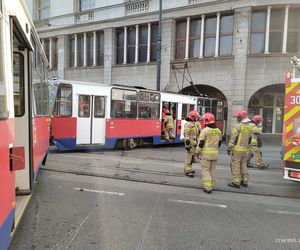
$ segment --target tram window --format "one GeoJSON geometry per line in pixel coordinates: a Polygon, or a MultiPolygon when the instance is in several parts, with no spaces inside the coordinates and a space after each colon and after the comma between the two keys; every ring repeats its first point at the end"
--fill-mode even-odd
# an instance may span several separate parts
{"type": "Polygon", "coordinates": [[[159,112],[160,106],[159,101],[160,103],[160,98],[159,94],[155,93],[143,92],[139,92],[139,98],[138,113],[138,117],[141,119],[159,119],[159,112]]]}
{"type": "Polygon", "coordinates": [[[72,116],[72,85],[66,84],[60,84],[57,96],[55,103],[55,106],[53,111],[53,115],[56,116],[72,116]]]}
{"type": "Polygon", "coordinates": [[[34,91],[35,111],[35,115],[38,116],[49,116],[51,112],[50,107],[50,101],[49,88],[46,83],[46,79],[45,66],[43,60],[41,51],[37,51],[37,67],[32,67],[32,82],[34,91]]]}
{"type": "Polygon", "coordinates": [[[188,116],[188,104],[182,104],[182,119],[186,119],[188,116]]]}
{"type": "Polygon", "coordinates": [[[123,118],[136,119],[137,115],[137,91],[118,89],[112,89],[112,96],[111,113],[111,117],[114,118],[123,118]]]}
{"type": "Polygon", "coordinates": [[[14,81],[13,79],[14,85],[13,83],[14,95],[14,107],[15,115],[16,117],[20,117],[24,115],[25,111],[25,102],[24,81],[24,56],[20,53],[14,53],[13,56],[13,75],[14,81]]]}
{"type": "Polygon", "coordinates": [[[90,96],[84,95],[79,95],[78,104],[78,116],[82,118],[89,118],[90,116],[90,96]]]}
{"type": "Polygon", "coordinates": [[[97,118],[104,118],[105,116],[105,97],[101,96],[95,96],[94,113],[94,117],[97,118]]]}

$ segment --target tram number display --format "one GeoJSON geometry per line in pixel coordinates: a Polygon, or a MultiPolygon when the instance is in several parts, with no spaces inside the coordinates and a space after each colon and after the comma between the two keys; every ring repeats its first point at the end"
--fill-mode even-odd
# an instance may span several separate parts
{"type": "Polygon", "coordinates": [[[300,96],[291,96],[291,99],[290,104],[291,104],[294,105],[292,104],[300,105],[300,96]]]}

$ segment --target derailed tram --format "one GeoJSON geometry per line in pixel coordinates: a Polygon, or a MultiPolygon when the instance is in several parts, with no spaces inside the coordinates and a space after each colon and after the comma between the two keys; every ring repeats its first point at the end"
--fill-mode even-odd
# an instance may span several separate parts
{"type": "Polygon", "coordinates": [[[61,80],[55,80],[52,84],[58,86],[58,90],[53,111],[53,116],[51,120],[51,139],[59,151],[78,150],[119,147],[129,149],[139,146],[146,142],[150,143],[154,145],[179,143],[183,141],[183,130],[185,119],[191,110],[198,110],[200,114],[213,111],[218,112],[222,119],[218,121],[218,125],[221,131],[225,131],[222,102],[209,98],[172,93],[155,91],[136,87],[129,87],[114,85],[109,85],[61,80]],[[164,136],[163,126],[164,110],[169,109],[174,119],[174,126],[173,133],[176,138],[172,141],[167,141],[164,136]],[[215,107],[211,106],[215,103],[215,107]]]}
{"type": "Polygon", "coordinates": [[[0,193],[0,249],[7,249],[10,243],[13,234],[27,205],[33,189],[34,180],[40,166],[46,159],[49,143],[49,116],[51,112],[51,105],[49,102],[49,87],[46,81],[46,71],[48,64],[46,57],[43,52],[41,45],[29,13],[23,0],[0,0],[0,193]]]}

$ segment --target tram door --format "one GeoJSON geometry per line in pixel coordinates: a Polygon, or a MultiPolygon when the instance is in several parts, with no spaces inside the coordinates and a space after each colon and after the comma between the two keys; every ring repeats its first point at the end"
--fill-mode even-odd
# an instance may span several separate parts
{"type": "Polygon", "coordinates": [[[15,51],[13,54],[13,60],[14,98],[15,124],[15,142],[13,146],[24,150],[22,154],[24,153],[24,169],[15,172],[16,182],[15,186],[16,190],[16,194],[29,194],[31,191],[31,172],[29,158],[30,158],[29,147],[30,149],[29,135],[28,131],[30,130],[29,123],[29,116],[28,101],[28,71],[26,70],[28,67],[27,59],[28,57],[27,50],[22,51],[18,51],[17,45],[23,44],[18,41],[14,36],[14,47],[15,51]]]}
{"type": "MultiPolygon", "coordinates": [[[[172,102],[163,102],[163,112],[162,117],[164,117],[165,113],[164,115],[164,110],[167,109],[170,111],[174,119],[174,126],[173,133],[176,138],[177,132],[177,127],[178,111],[178,103],[172,102]]],[[[163,133],[163,126],[162,128],[162,135],[163,133]]]]}
{"type": "Polygon", "coordinates": [[[78,95],[78,107],[77,130],[77,137],[76,144],[105,144],[105,129],[106,125],[105,114],[105,109],[106,97],[102,96],[78,95]]]}

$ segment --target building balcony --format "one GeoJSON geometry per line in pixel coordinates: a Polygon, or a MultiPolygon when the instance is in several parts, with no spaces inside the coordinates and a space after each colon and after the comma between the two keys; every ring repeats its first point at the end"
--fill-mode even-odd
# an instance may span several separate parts
{"type": "Polygon", "coordinates": [[[149,10],[149,0],[143,0],[131,1],[129,0],[125,5],[125,9],[126,15],[136,14],[146,12],[149,10]]]}
{"type": "Polygon", "coordinates": [[[87,11],[83,12],[77,13],[75,15],[75,23],[79,23],[93,21],[94,19],[94,11],[87,11]]]}

